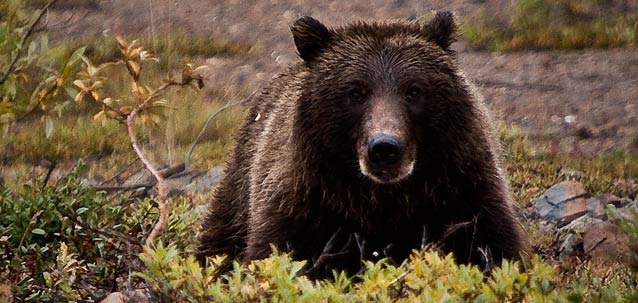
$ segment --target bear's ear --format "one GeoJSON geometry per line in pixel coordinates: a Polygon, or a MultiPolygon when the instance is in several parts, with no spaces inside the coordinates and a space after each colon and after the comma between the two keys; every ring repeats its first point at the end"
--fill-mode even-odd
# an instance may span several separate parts
{"type": "Polygon", "coordinates": [[[325,26],[317,20],[308,16],[304,16],[295,21],[291,26],[291,30],[293,37],[299,56],[307,63],[315,59],[330,43],[333,37],[332,32],[325,26]]]}
{"type": "Polygon", "coordinates": [[[452,43],[456,41],[456,32],[457,28],[455,23],[453,14],[448,11],[438,11],[434,16],[428,23],[424,25],[423,30],[429,41],[433,42],[445,50],[449,48],[452,43]]]}

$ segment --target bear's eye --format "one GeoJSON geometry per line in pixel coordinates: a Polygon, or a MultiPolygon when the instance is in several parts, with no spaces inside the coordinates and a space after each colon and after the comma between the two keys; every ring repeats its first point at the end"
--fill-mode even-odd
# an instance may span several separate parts
{"type": "Polygon", "coordinates": [[[411,100],[418,99],[423,93],[423,89],[418,85],[412,85],[408,87],[405,92],[406,97],[411,100]]]}
{"type": "Polygon", "coordinates": [[[359,85],[355,84],[348,86],[347,93],[347,95],[348,99],[352,102],[361,102],[365,99],[366,93],[364,89],[359,85]]]}

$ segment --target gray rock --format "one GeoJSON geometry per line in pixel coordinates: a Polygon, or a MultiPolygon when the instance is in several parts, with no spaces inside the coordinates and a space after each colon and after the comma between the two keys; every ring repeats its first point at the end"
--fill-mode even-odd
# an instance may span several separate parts
{"type": "Polygon", "coordinates": [[[616,196],[612,194],[606,193],[604,193],[597,196],[596,197],[601,203],[605,208],[608,204],[612,204],[616,207],[621,207],[625,205],[629,202],[627,199],[623,199],[616,196]]]}
{"type": "Polygon", "coordinates": [[[595,197],[587,199],[587,212],[589,216],[605,220],[607,219],[606,209],[608,205],[612,205],[617,208],[620,208],[628,204],[628,199],[622,199],[614,195],[606,193],[604,193],[595,197]]]}
{"type": "Polygon", "coordinates": [[[617,209],[616,213],[618,218],[620,218],[632,221],[634,220],[635,216],[638,212],[638,200],[634,201],[629,202],[621,208],[617,208],[617,209]]]}
{"type": "Polygon", "coordinates": [[[136,291],[131,291],[115,292],[108,295],[105,299],[100,302],[102,303],[134,303],[132,302],[141,303],[150,303],[151,301],[148,293],[144,290],[134,290],[136,291]]]}
{"type": "Polygon", "coordinates": [[[210,191],[219,183],[224,175],[224,170],[220,165],[209,170],[203,174],[199,175],[197,178],[193,179],[191,183],[183,187],[183,193],[188,194],[192,194],[210,191]]]}
{"type": "Polygon", "coordinates": [[[559,229],[560,231],[569,233],[578,234],[582,234],[586,232],[592,225],[597,224],[604,221],[600,219],[587,216],[581,216],[564,226],[559,229]]]}
{"type": "Polygon", "coordinates": [[[594,218],[602,219],[606,219],[607,215],[606,216],[605,206],[603,206],[603,204],[599,199],[595,198],[590,198],[586,200],[587,210],[587,215],[594,218]]]}
{"type": "Polygon", "coordinates": [[[569,234],[566,234],[559,247],[560,257],[563,258],[570,256],[572,256],[576,250],[579,241],[577,239],[576,235],[572,233],[567,233],[569,234]]]}
{"type": "Polygon", "coordinates": [[[543,219],[558,224],[558,226],[563,226],[587,213],[587,201],[586,199],[587,193],[582,184],[574,181],[564,181],[551,187],[535,201],[536,213],[543,219]]]}
{"type": "Polygon", "coordinates": [[[203,175],[203,173],[198,171],[186,171],[181,173],[174,175],[169,178],[165,179],[165,183],[169,196],[173,196],[182,194],[186,193],[185,191],[186,187],[199,177],[203,175]]]}

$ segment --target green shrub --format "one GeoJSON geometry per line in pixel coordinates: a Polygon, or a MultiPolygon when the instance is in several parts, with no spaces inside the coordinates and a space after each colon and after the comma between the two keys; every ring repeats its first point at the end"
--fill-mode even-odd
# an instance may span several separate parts
{"type": "MultiPolygon", "coordinates": [[[[138,254],[141,250],[141,241],[157,218],[157,210],[151,199],[138,200],[124,196],[110,197],[84,184],[81,177],[87,166],[79,164],[73,173],[60,181],[57,187],[42,186],[34,182],[25,185],[19,193],[7,189],[0,191],[0,274],[0,281],[8,281],[14,286],[13,293],[18,301],[57,302],[69,300],[79,301],[94,300],[106,294],[112,289],[126,289],[121,281],[131,280],[130,271],[139,270],[138,254]]],[[[182,244],[176,247],[185,252],[191,249],[188,239],[197,216],[189,200],[172,200],[173,206],[168,229],[162,236],[162,240],[182,244]]]]}
{"type": "Polygon", "coordinates": [[[636,296],[636,289],[616,282],[597,288],[590,288],[561,284],[554,267],[545,264],[537,257],[532,259],[528,268],[524,268],[517,262],[504,261],[487,276],[476,266],[457,265],[451,255],[443,256],[434,251],[416,252],[401,266],[392,266],[383,260],[376,263],[366,262],[367,271],[356,277],[356,283],[343,273],[335,273],[332,281],[311,281],[301,274],[304,263],[291,260],[288,255],[275,252],[270,258],[251,262],[245,266],[235,263],[232,272],[217,277],[216,269],[223,261],[222,257],[209,258],[209,267],[203,268],[192,257],[182,257],[176,247],[170,246],[158,246],[156,250],[142,254],[142,259],[146,265],[145,270],[137,275],[149,283],[156,294],[166,301],[191,302],[411,302],[627,302],[636,296]]]}

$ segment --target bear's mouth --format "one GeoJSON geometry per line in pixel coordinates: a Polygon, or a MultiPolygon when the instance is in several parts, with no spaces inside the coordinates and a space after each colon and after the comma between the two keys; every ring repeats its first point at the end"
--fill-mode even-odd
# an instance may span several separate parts
{"type": "Polygon", "coordinates": [[[376,167],[372,165],[365,158],[359,157],[359,168],[362,174],[377,183],[384,184],[391,184],[399,182],[409,176],[413,172],[415,160],[410,161],[405,165],[395,165],[388,167],[376,167]]]}

